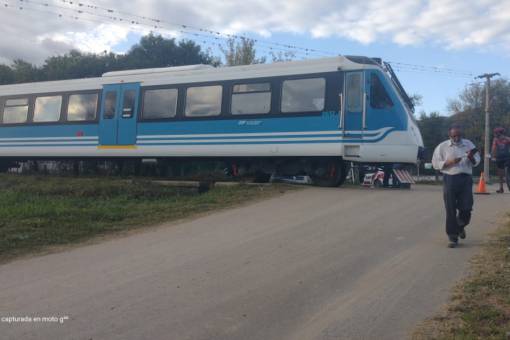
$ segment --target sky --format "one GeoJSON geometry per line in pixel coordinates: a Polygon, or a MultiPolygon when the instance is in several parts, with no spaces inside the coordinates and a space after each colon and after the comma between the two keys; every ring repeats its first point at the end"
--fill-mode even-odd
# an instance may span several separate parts
{"type": "Polygon", "coordinates": [[[422,95],[422,104],[416,111],[435,112],[446,115],[449,100],[455,99],[466,86],[477,81],[475,76],[485,73],[499,72],[505,78],[510,79],[510,0],[367,0],[363,1],[341,0],[215,0],[135,0],[129,1],[107,0],[84,0],[80,2],[65,0],[0,0],[0,63],[9,64],[18,58],[41,66],[47,57],[64,54],[72,49],[93,53],[113,52],[124,53],[144,35],[152,32],[179,39],[190,39],[219,55],[218,44],[223,45],[228,35],[243,36],[258,40],[255,47],[260,56],[273,52],[293,51],[296,59],[317,58],[338,55],[361,55],[381,58],[392,63],[407,93],[422,95]]]}

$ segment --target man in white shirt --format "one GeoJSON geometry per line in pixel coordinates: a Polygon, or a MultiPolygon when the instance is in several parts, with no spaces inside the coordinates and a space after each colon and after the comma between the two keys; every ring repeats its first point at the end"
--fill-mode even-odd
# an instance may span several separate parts
{"type": "Polygon", "coordinates": [[[443,173],[443,195],[446,212],[446,230],[449,240],[448,247],[453,248],[457,246],[458,242],[458,238],[464,239],[466,236],[464,228],[469,224],[473,205],[472,180],[472,168],[480,163],[480,154],[472,142],[462,138],[462,130],[457,124],[449,128],[449,135],[450,139],[438,145],[435,150],[432,159],[433,167],[443,173]]]}

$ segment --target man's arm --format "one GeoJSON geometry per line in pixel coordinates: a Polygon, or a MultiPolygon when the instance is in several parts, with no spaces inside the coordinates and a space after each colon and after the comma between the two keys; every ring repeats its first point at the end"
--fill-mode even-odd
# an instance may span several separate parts
{"type": "Polygon", "coordinates": [[[435,149],[433,154],[432,161],[433,168],[437,170],[441,170],[444,168],[445,162],[447,160],[444,159],[440,149],[441,144],[439,144],[435,149]]]}
{"type": "Polygon", "coordinates": [[[463,159],[461,158],[457,158],[447,159],[443,154],[441,147],[442,144],[439,144],[436,148],[433,155],[432,160],[432,164],[435,170],[442,170],[450,167],[458,163],[463,159]]]}

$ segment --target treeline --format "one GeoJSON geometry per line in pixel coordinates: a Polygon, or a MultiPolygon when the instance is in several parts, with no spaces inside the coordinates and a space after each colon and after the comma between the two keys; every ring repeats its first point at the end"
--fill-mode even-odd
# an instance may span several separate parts
{"type": "MultiPolygon", "coordinates": [[[[74,50],[62,56],[49,57],[40,67],[19,59],[14,61],[11,65],[0,64],[0,85],[5,84],[23,83],[27,82],[99,77],[105,72],[134,69],[166,67],[201,64],[209,64],[215,66],[221,65],[223,59],[225,64],[230,66],[262,63],[266,63],[266,57],[256,57],[255,41],[245,38],[239,40],[229,39],[224,46],[220,48],[221,56],[213,56],[210,50],[205,50],[194,41],[169,39],[151,33],[141,38],[140,42],[131,47],[126,54],[105,53],[99,54],[84,53],[74,50]]],[[[274,52],[269,55],[272,62],[293,60],[295,54],[291,52],[274,52]]]]}
{"type": "Polygon", "coordinates": [[[183,40],[178,42],[174,39],[167,39],[157,35],[150,34],[141,38],[140,42],[136,44],[125,54],[106,53],[102,54],[88,54],[74,50],[65,55],[50,57],[39,67],[22,60],[16,60],[10,65],[0,64],[0,84],[6,84],[53,80],[95,77],[101,76],[105,72],[131,69],[176,66],[195,64],[209,64],[216,65],[220,63],[220,59],[203,50],[201,46],[190,40],[183,40]]]}
{"type": "MultiPolygon", "coordinates": [[[[418,121],[426,149],[426,160],[430,161],[435,146],[446,139],[448,127],[455,123],[459,124],[463,127],[466,138],[470,139],[480,150],[484,150],[485,106],[485,88],[483,84],[470,84],[459,94],[458,98],[450,101],[448,108],[449,116],[443,116],[436,112],[428,114],[422,113],[418,121]]],[[[505,127],[507,131],[510,130],[510,83],[507,79],[502,78],[491,81],[490,98],[490,108],[491,144],[492,138],[492,128],[499,126],[505,127]]]]}

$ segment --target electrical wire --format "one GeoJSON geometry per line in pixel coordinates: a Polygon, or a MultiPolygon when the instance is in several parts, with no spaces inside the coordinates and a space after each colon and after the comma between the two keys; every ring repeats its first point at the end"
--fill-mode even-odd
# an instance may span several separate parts
{"type": "MultiPolygon", "coordinates": [[[[339,53],[260,39],[256,39],[240,34],[229,34],[198,26],[172,22],[161,19],[144,16],[86,3],[67,0],[59,0],[64,6],[36,0],[4,0],[4,9],[11,9],[36,11],[48,14],[55,14],[60,18],[64,18],[102,24],[118,24],[127,25],[136,30],[143,29],[159,32],[164,31],[171,34],[179,34],[187,37],[191,37],[194,41],[204,45],[211,50],[217,49],[222,50],[226,47],[219,42],[244,40],[248,40],[253,42],[257,50],[273,57],[278,53],[286,53],[295,58],[307,59],[311,57],[338,56],[339,53]],[[20,5],[14,6],[12,2],[16,2],[20,5]]],[[[455,77],[470,78],[476,76],[469,72],[448,68],[415,64],[393,61],[388,61],[392,67],[400,72],[429,73],[441,74],[455,77]]]]}

